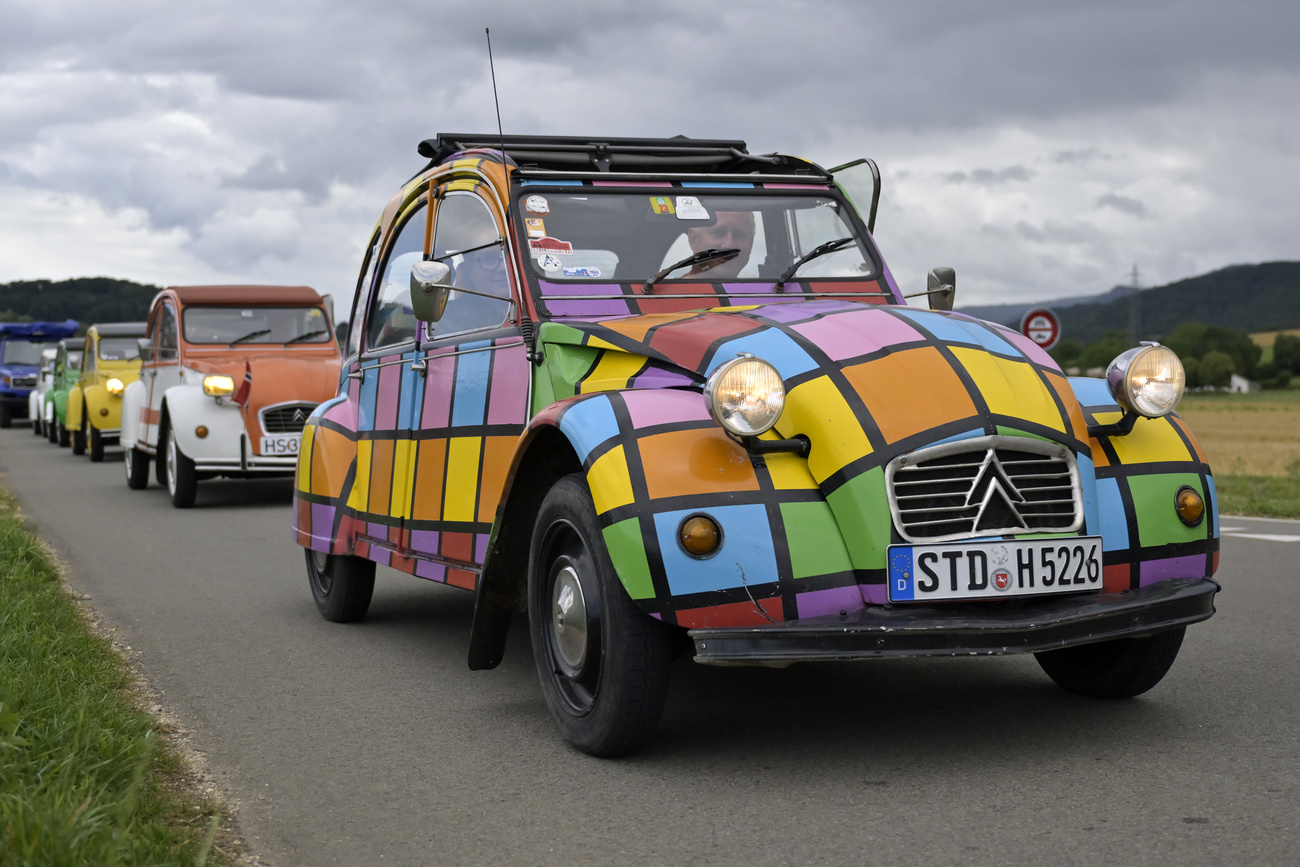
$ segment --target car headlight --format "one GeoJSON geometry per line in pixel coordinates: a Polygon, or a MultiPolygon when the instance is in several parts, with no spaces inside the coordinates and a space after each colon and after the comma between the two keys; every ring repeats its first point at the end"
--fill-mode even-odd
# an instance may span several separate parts
{"type": "Polygon", "coordinates": [[[124,389],[124,384],[120,379],[114,378],[110,378],[106,384],[106,388],[110,394],[117,396],[121,395],[124,389]]]}
{"type": "Polygon", "coordinates": [[[1184,393],[1186,382],[1185,370],[1175,352],[1166,347],[1152,343],[1126,351],[1115,358],[1107,368],[1106,379],[1111,392],[1120,405],[1145,417],[1151,418],[1163,416],[1173,411],[1184,393]]]}
{"type": "Polygon", "coordinates": [[[233,394],[234,390],[234,381],[232,377],[224,375],[209,375],[204,377],[203,384],[203,389],[205,394],[211,396],[223,396],[233,394]]]}
{"type": "Polygon", "coordinates": [[[772,428],[780,417],[784,406],[785,388],[779,373],[770,363],[747,354],[727,362],[715,370],[707,379],[704,390],[710,413],[714,420],[730,433],[743,437],[757,436],[772,428]]]}

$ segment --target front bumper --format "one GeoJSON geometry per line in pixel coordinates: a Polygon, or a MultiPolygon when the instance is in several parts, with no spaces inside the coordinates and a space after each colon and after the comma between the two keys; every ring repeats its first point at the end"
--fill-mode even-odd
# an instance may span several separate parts
{"type": "Polygon", "coordinates": [[[796,662],[919,656],[992,655],[1043,651],[1119,638],[1145,635],[1205,620],[1214,613],[1213,598],[1220,586],[1210,578],[1169,580],[1124,593],[1038,598],[1018,604],[1006,602],[873,606],[848,617],[823,617],[759,627],[693,629],[688,633],[695,642],[697,663],[722,665],[784,665],[796,662]]]}

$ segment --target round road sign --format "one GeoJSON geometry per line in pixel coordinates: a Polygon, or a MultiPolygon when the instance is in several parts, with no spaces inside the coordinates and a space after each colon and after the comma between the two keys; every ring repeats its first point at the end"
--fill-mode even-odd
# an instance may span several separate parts
{"type": "Polygon", "coordinates": [[[1051,349],[1059,341],[1061,334],[1060,320],[1054,312],[1045,308],[1038,308],[1027,311],[1021,321],[1020,329],[1022,334],[1044,349],[1051,349]]]}

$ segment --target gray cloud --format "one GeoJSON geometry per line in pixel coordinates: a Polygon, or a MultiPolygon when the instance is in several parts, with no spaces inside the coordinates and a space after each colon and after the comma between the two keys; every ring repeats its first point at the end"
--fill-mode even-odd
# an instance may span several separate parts
{"type": "Polygon", "coordinates": [[[1097,207],[1110,208],[1140,219],[1147,216],[1147,210],[1141,201],[1112,192],[1108,192],[1097,199],[1097,207]]]}

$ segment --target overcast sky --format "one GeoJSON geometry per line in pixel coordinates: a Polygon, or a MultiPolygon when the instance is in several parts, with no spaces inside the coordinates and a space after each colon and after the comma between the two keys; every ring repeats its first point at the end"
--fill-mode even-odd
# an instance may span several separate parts
{"type": "Polygon", "coordinates": [[[1105,291],[1139,269],[1142,286],[1158,285],[1232,264],[1300,258],[1300,4],[1293,0],[1061,2],[1050,0],[807,0],[677,0],[448,3],[428,0],[179,3],[174,0],[0,0],[0,281],[103,275],[159,284],[222,282],[305,283],[350,299],[368,230],[398,185],[423,165],[415,146],[435,133],[496,130],[483,28],[491,27],[502,118],[507,133],[742,138],[754,153],[787,152],[829,165],[871,155],[885,176],[876,236],[904,291],[920,290],[929,266],[955,266],[961,304],[1037,301],[1105,291]]]}

